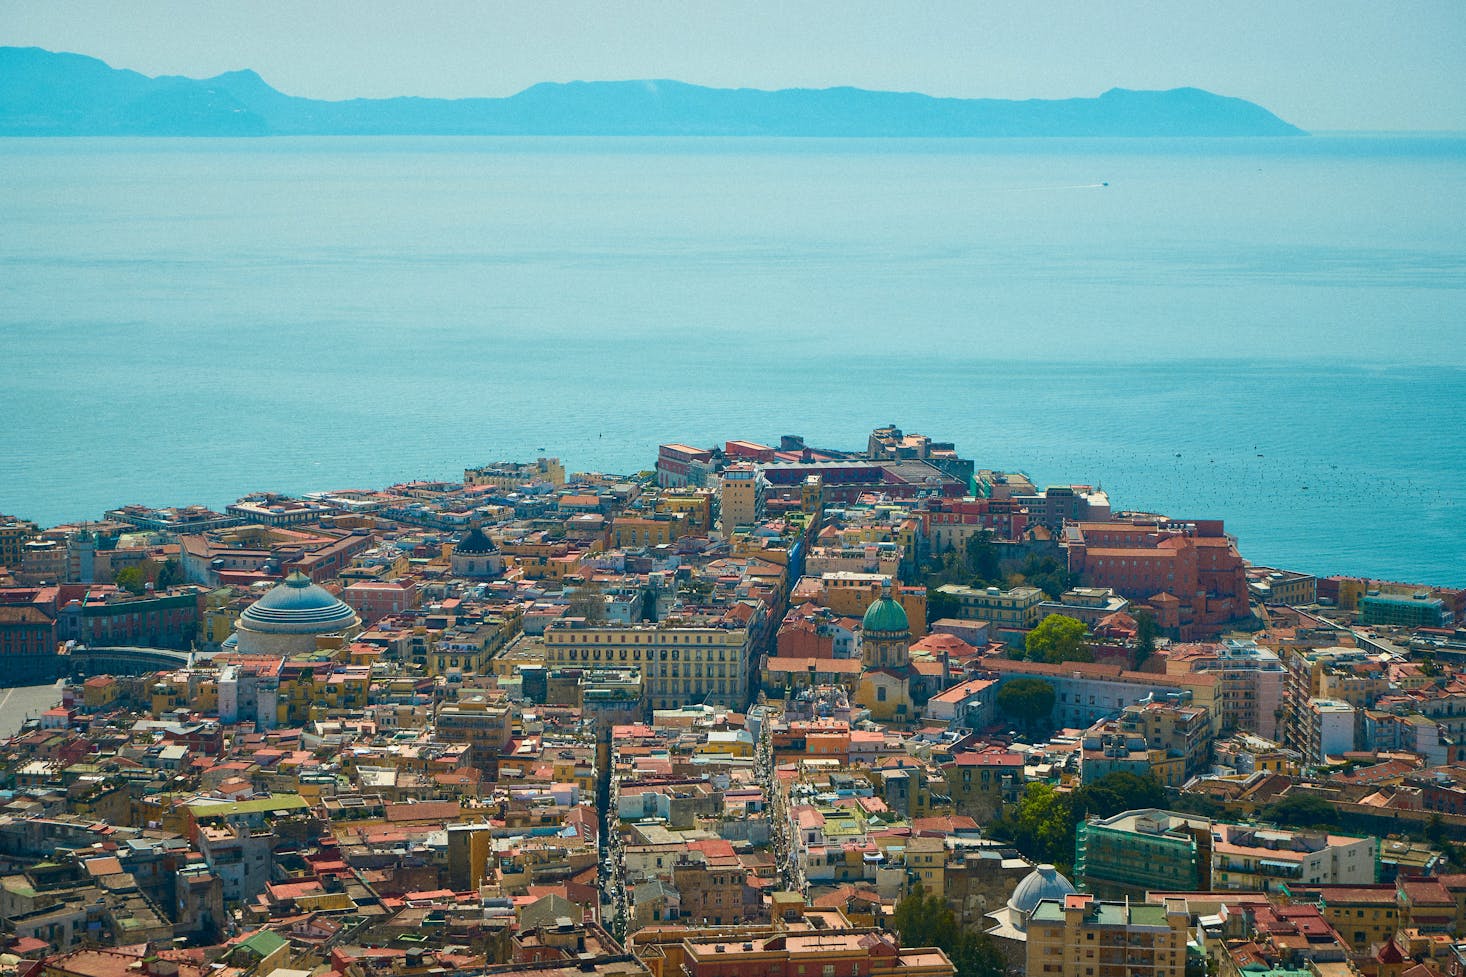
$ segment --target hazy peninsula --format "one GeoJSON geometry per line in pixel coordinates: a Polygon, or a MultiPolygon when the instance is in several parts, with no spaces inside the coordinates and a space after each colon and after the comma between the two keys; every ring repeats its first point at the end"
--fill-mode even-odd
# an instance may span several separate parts
{"type": "Polygon", "coordinates": [[[541,83],[506,98],[435,99],[410,97],[326,101],[285,95],[248,69],[202,79],[171,76],[150,77],[82,55],[19,47],[0,47],[0,136],[523,135],[576,136],[1027,137],[1188,137],[1304,135],[1301,130],[1252,102],[1188,87],[1159,92],[1112,89],[1097,97],[1053,100],[964,99],[850,88],[765,90],[708,88],[671,80],[541,83]]]}

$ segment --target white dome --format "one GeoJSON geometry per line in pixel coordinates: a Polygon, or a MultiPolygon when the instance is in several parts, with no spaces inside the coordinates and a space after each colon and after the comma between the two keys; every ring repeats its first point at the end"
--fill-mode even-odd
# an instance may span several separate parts
{"type": "Polygon", "coordinates": [[[1008,906],[1018,914],[1020,919],[1025,919],[1042,900],[1049,899],[1061,900],[1077,891],[1073,884],[1055,869],[1052,864],[1041,864],[1018,884],[1008,902],[1008,906]]]}

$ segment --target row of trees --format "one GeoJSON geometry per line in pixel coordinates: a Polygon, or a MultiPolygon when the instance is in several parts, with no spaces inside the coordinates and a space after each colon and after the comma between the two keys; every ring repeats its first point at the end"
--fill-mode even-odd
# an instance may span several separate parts
{"type": "Polygon", "coordinates": [[[1019,802],[1006,810],[989,827],[990,836],[1011,842],[1021,852],[1035,862],[1053,864],[1066,874],[1072,873],[1077,826],[1090,816],[1107,817],[1129,810],[1166,807],[1165,791],[1152,775],[1142,776],[1126,772],[1114,772],[1073,791],[1060,791],[1048,783],[1032,782],[1027,785],[1019,802]]]}
{"type": "Polygon", "coordinates": [[[900,934],[902,945],[908,947],[937,946],[951,959],[956,971],[955,977],[1002,977],[1006,970],[1004,958],[991,939],[979,929],[962,926],[941,893],[928,893],[919,883],[895,907],[892,927],[900,934]]]}

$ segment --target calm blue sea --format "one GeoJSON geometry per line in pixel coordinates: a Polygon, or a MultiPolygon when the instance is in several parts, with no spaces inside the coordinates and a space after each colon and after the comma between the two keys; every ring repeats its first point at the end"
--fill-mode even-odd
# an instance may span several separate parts
{"type": "Polygon", "coordinates": [[[953,440],[981,466],[1025,470],[1041,482],[1100,482],[1118,505],[1225,520],[1249,559],[1288,567],[1466,585],[1466,139],[1319,136],[1293,140],[1013,140],[981,141],[513,139],[0,140],[0,511],[50,522],[93,517],[120,503],[221,505],[252,489],[305,491],[459,475],[465,465],[552,452],[576,470],[650,468],[657,443],[803,435],[813,444],[858,445],[881,422],[953,440]]]}

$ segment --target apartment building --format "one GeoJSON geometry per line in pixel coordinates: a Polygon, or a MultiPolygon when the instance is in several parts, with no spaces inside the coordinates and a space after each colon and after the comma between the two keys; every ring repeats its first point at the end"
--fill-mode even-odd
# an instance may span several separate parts
{"type": "Polygon", "coordinates": [[[1087,894],[1074,893],[1061,900],[1044,899],[1035,908],[1027,923],[1026,974],[1030,977],[1131,977],[1185,977],[1190,914],[1186,899],[1168,898],[1163,903],[1135,902],[1105,902],[1087,894]]]}
{"type": "Polygon", "coordinates": [[[563,618],[545,628],[545,665],[552,668],[610,664],[639,667],[644,678],[647,702],[651,709],[675,708],[691,701],[740,708],[746,705],[753,634],[748,626],[733,627],[725,618],[671,618],[662,622],[625,625],[596,624],[580,618],[563,618]]]}

